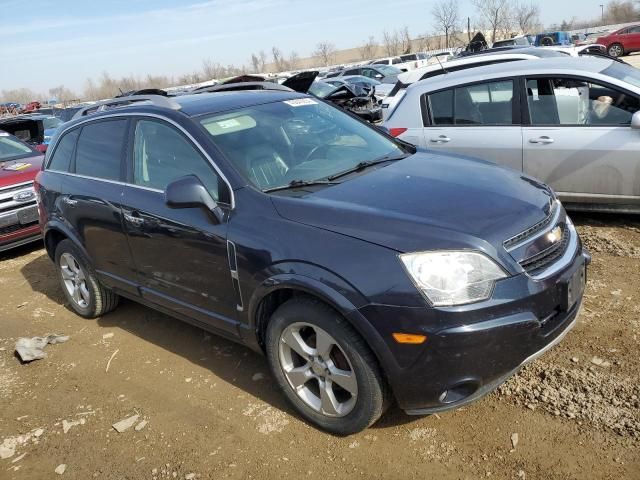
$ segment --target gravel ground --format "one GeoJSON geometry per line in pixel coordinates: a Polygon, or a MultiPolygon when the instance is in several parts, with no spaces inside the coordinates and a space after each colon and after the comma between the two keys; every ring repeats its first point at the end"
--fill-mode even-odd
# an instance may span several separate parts
{"type": "Polygon", "coordinates": [[[292,412],[272,382],[263,358],[246,349],[128,301],[113,313],[95,321],[82,320],[66,308],[49,259],[37,245],[4,255],[0,264],[0,287],[3,291],[0,324],[0,479],[71,478],[137,479],[302,478],[370,478],[631,479],[640,479],[640,358],[638,354],[640,323],[640,217],[573,216],[594,260],[590,269],[585,302],[576,327],[561,344],[527,367],[490,396],[464,409],[423,418],[408,417],[394,408],[373,428],[347,438],[335,438],[306,425],[292,412]],[[71,335],[67,343],[46,346],[47,358],[23,366],[12,354],[16,338],[55,332],[71,335]],[[126,419],[131,426],[120,433],[111,425],[126,419]]]}

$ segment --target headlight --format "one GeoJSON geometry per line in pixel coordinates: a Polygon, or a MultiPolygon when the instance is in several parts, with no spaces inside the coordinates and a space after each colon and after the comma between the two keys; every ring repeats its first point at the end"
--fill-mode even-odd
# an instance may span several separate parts
{"type": "Polygon", "coordinates": [[[462,251],[434,251],[405,254],[401,254],[400,258],[413,281],[433,306],[451,306],[471,303],[487,299],[491,296],[496,280],[507,277],[505,272],[494,262],[482,253],[462,251]]]}

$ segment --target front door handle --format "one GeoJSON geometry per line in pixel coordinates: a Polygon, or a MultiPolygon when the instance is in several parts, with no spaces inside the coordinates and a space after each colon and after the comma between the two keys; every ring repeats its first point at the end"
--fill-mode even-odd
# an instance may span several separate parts
{"type": "Polygon", "coordinates": [[[125,213],[124,216],[125,221],[126,221],[131,224],[138,227],[143,225],[145,222],[145,220],[134,213],[135,214],[129,214],[125,213]]]}
{"type": "Polygon", "coordinates": [[[548,136],[540,136],[542,137],[534,138],[529,139],[529,143],[536,144],[549,144],[554,143],[554,139],[548,136]]]}
{"type": "Polygon", "coordinates": [[[439,137],[433,138],[430,139],[430,142],[435,143],[447,143],[451,141],[451,140],[448,136],[444,135],[440,135],[439,137]]]}
{"type": "Polygon", "coordinates": [[[62,201],[67,205],[71,206],[75,206],[78,202],[77,200],[72,199],[69,197],[64,197],[62,201]]]}

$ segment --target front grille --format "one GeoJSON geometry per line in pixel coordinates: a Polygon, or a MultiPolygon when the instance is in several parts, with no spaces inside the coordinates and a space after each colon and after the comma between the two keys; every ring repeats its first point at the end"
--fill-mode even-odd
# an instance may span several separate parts
{"type": "Polygon", "coordinates": [[[553,220],[557,212],[560,207],[558,202],[553,202],[548,215],[544,219],[520,233],[509,239],[504,242],[504,246],[507,250],[534,236],[546,228],[553,220]]]}
{"type": "Polygon", "coordinates": [[[528,274],[534,275],[539,273],[562,257],[566,251],[570,240],[570,232],[566,225],[562,225],[562,235],[561,240],[539,253],[520,262],[520,264],[528,274]]]}
{"type": "Polygon", "coordinates": [[[0,189],[0,214],[9,212],[27,207],[36,205],[35,195],[33,191],[33,182],[28,182],[19,185],[15,185],[4,189],[0,189]],[[18,193],[23,191],[30,192],[32,193],[32,198],[28,198],[23,200],[15,201],[14,196],[18,193]]]}
{"type": "Polygon", "coordinates": [[[6,235],[34,226],[38,224],[38,221],[34,221],[26,224],[15,224],[4,227],[0,227],[0,235],[6,235]]]}

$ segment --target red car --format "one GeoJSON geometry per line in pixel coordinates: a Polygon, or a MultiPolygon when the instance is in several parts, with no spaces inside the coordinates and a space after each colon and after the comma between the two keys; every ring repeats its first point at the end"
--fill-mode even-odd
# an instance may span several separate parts
{"type": "Polygon", "coordinates": [[[606,48],[609,55],[613,57],[619,57],[636,51],[640,51],[640,25],[626,27],[598,38],[595,43],[604,45],[606,48]]]}
{"type": "Polygon", "coordinates": [[[41,169],[43,157],[39,152],[6,132],[0,131],[0,252],[14,247],[35,241],[41,238],[41,232],[38,222],[39,218],[35,192],[33,186],[33,181],[36,175],[41,169]]]}

